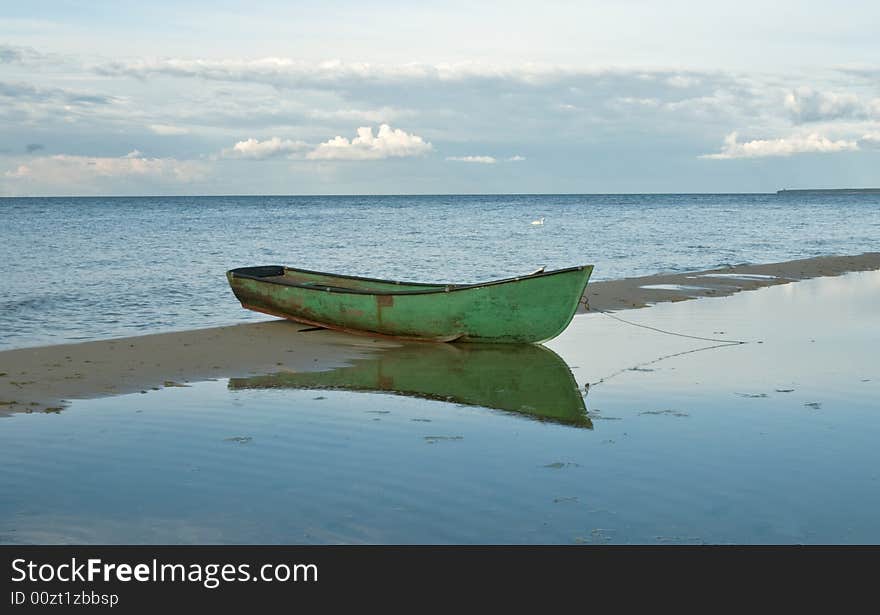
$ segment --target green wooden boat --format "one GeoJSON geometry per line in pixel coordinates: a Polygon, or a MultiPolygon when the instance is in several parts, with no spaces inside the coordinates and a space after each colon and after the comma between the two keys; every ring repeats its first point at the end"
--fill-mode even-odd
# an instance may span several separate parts
{"type": "Polygon", "coordinates": [[[279,266],[261,266],[232,269],[226,273],[231,288],[243,307],[307,324],[354,333],[385,336],[413,340],[442,342],[537,343],[556,337],[568,326],[582,297],[593,267],[586,265],[547,272],[542,270],[520,277],[474,284],[430,284],[401,282],[331,274],[279,266]]]}
{"type": "Polygon", "coordinates": [[[592,428],[581,392],[569,368],[559,356],[544,346],[531,344],[445,344],[407,343],[397,347],[383,350],[371,357],[355,360],[351,366],[320,372],[287,372],[242,378],[231,378],[227,386],[231,389],[293,389],[342,390],[385,393],[443,401],[472,406],[480,406],[525,415],[531,418],[585,428],[592,428]]]}

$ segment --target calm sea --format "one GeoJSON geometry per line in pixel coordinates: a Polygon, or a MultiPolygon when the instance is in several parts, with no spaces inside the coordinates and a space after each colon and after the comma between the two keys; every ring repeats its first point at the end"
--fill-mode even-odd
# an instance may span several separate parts
{"type": "Polygon", "coordinates": [[[877,249],[880,244],[880,195],[812,195],[734,194],[730,195],[559,195],[278,197],[0,198],[0,258],[4,273],[0,296],[0,348],[14,348],[228,324],[264,318],[240,308],[229,290],[223,272],[232,267],[260,264],[283,264],[317,270],[417,281],[476,281],[521,274],[544,264],[549,268],[595,263],[594,280],[670,271],[695,270],[746,262],[769,262],[829,254],[852,254],[877,249]],[[530,224],[543,216],[544,225],[530,224]]]}

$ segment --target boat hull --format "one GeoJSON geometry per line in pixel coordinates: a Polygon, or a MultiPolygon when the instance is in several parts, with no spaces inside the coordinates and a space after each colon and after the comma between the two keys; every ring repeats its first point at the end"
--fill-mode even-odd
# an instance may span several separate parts
{"type": "Polygon", "coordinates": [[[338,276],[271,266],[236,269],[227,273],[230,286],[242,305],[246,308],[308,324],[355,333],[415,340],[447,342],[531,343],[546,341],[560,334],[571,321],[592,271],[591,265],[474,285],[420,285],[338,276]],[[310,274],[316,279],[303,282],[303,274],[310,274]]]}

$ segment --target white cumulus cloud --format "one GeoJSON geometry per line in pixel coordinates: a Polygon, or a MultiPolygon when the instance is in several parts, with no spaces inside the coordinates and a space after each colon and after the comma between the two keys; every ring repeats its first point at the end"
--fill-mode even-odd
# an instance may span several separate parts
{"type": "Polygon", "coordinates": [[[762,139],[739,142],[737,132],[731,132],[724,140],[724,144],[719,153],[701,155],[700,158],[716,159],[753,158],[775,156],[787,156],[803,153],[829,153],[859,150],[858,141],[838,140],[832,140],[816,133],[773,139],[762,139]]]}
{"type": "Polygon", "coordinates": [[[434,147],[419,136],[408,133],[400,129],[392,129],[388,124],[382,124],[374,137],[372,127],[361,127],[357,129],[357,136],[350,140],[341,135],[320,144],[306,154],[306,158],[313,160],[374,160],[395,157],[407,157],[424,155],[434,147]]]}
{"type": "Polygon", "coordinates": [[[222,150],[221,156],[225,158],[238,158],[259,160],[297,153],[309,147],[305,142],[273,137],[263,141],[252,138],[237,142],[233,147],[222,150]]]}

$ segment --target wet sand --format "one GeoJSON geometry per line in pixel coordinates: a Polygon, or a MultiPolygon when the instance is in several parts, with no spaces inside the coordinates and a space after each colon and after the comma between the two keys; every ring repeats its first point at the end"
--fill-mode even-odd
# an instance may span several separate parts
{"type": "MultiPolygon", "coordinates": [[[[280,371],[312,371],[330,369],[397,344],[388,341],[342,334],[325,330],[310,330],[303,325],[280,320],[266,322],[45,347],[19,349],[0,352],[0,416],[16,412],[60,411],[70,399],[84,399],[158,389],[218,378],[241,377],[280,371]]],[[[704,297],[714,297],[817,277],[838,275],[849,272],[880,269],[880,252],[853,256],[824,257],[761,265],[746,265],[708,271],[658,275],[592,283],[588,285],[587,299],[591,308],[602,310],[633,309],[657,303],[704,297]]]]}
{"type": "MultiPolygon", "coordinates": [[[[608,311],[646,307],[657,303],[679,301],[703,297],[715,297],[726,296],[742,291],[819,277],[835,276],[850,272],[880,269],[880,251],[860,255],[820,257],[767,264],[745,265],[695,272],[663,274],[607,281],[590,282],[587,287],[586,297],[591,308],[608,311]]],[[[582,307],[581,312],[587,311],[582,307]]]]}
{"type": "Polygon", "coordinates": [[[307,326],[282,320],[44,347],[11,350],[0,353],[0,416],[15,412],[58,411],[71,399],[84,399],[151,390],[218,378],[243,377],[278,371],[314,371],[334,368],[393,344],[383,340],[352,336],[327,330],[302,331],[307,326]]]}

